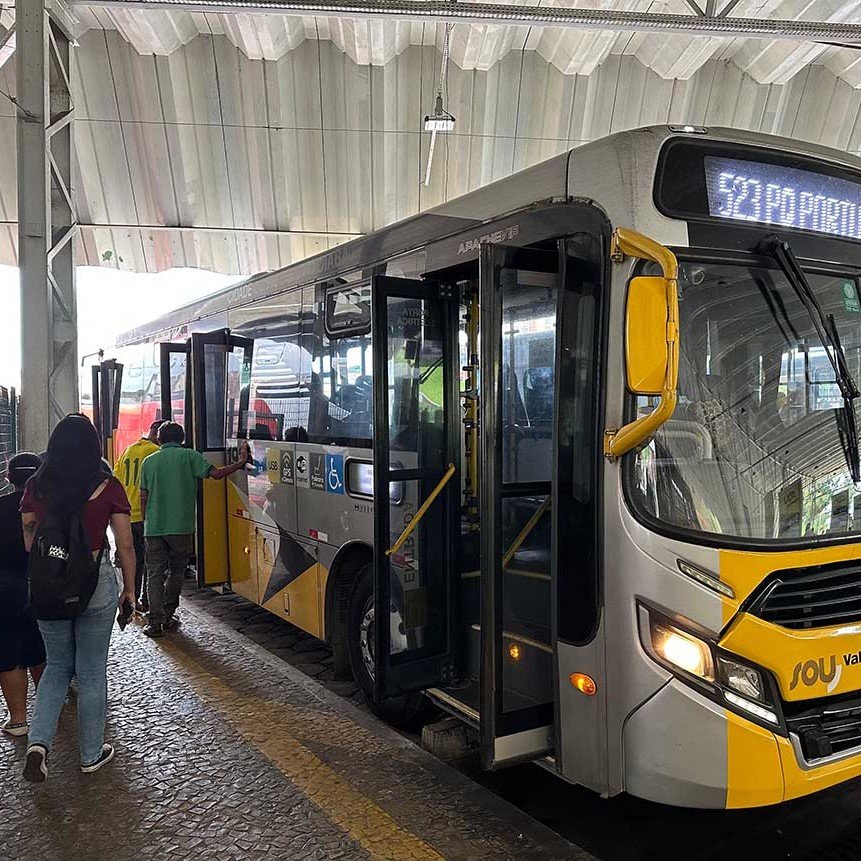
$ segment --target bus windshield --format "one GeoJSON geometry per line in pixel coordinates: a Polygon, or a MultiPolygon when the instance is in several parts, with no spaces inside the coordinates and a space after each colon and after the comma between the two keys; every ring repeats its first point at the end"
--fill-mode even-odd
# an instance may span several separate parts
{"type": "MultiPolygon", "coordinates": [[[[678,402],[674,414],[647,446],[632,456],[627,470],[628,496],[637,511],[672,528],[758,541],[800,539],[861,532],[861,487],[852,484],[851,447],[846,440],[846,409],[859,410],[858,401],[844,401],[829,354],[802,302],[780,268],[757,257],[756,262],[732,263],[681,262],[679,279],[680,355],[678,402]]],[[[861,381],[861,302],[857,277],[804,270],[826,320],[833,319],[851,377],[861,381]]],[[[653,400],[644,396],[637,399],[637,415],[652,411],[653,400]]]]}

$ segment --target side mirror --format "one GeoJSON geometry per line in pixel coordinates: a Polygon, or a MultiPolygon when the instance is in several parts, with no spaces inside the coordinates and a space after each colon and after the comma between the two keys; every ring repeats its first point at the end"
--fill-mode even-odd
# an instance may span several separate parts
{"type": "Polygon", "coordinates": [[[673,251],[644,235],[619,227],[614,233],[611,248],[611,258],[615,264],[622,264],[626,256],[659,263],[663,276],[637,276],[629,282],[626,316],[626,372],[628,388],[635,394],[659,396],[658,403],[648,415],[641,416],[619,428],[606,428],[604,436],[604,455],[612,461],[644,443],[672,416],[676,406],[679,359],[678,265],[673,251]]]}
{"type": "Polygon", "coordinates": [[[668,306],[668,290],[667,279],[659,276],[640,276],[632,279],[629,285],[626,312],[626,356],[627,384],[630,391],[638,395],[659,395],[665,388],[669,355],[667,336],[668,306]]]}

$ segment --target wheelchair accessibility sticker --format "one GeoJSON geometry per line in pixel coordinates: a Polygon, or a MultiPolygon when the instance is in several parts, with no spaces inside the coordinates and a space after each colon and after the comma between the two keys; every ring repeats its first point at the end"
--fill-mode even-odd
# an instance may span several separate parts
{"type": "Polygon", "coordinates": [[[327,454],[325,463],[326,481],[326,492],[340,494],[344,494],[344,463],[342,455],[327,454]]]}

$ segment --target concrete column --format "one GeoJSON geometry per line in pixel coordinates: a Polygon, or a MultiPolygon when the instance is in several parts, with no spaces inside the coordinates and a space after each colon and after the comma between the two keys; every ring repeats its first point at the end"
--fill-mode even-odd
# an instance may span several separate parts
{"type": "Polygon", "coordinates": [[[73,150],[73,109],[70,78],[71,18],[60,0],[16,0],[16,48],[18,115],[17,126],[18,210],[22,340],[21,435],[24,449],[43,451],[51,430],[60,418],[78,408],[77,341],[74,246],[77,224],[71,185],[73,150]]]}

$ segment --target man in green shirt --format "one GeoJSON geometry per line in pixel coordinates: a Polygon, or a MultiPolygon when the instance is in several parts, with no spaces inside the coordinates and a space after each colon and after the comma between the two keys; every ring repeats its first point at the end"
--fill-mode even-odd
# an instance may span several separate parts
{"type": "Polygon", "coordinates": [[[196,521],[197,482],[201,479],[222,479],[244,468],[250,456],[247,443],[242,444],[237,463],[215,469],[197,450],[183,447],[184,431],[179,424],[168,422],[160,426],[158,432],[159,450],[144,459],[140,474],[141,507],[144,523],[149,611],[149,623],[144,629],[145,635],[159,637],[176,627],[177,621],[174,615],[178,607],[184,573],[194,549],[194,536],[196,521]]]}

